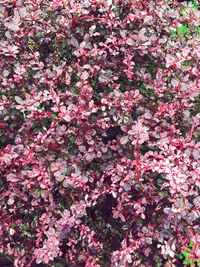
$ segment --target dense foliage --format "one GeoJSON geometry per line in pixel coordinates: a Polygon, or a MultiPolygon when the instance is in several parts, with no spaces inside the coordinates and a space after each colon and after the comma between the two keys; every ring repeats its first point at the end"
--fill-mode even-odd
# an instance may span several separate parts
{"type": "Polygon", "coordinates": [[[34,261],[52,266],[120,267],[133,266],[147,267],[162,266],[177,266],[180,261],[193,266],[200,260],[200,146],[198,142],[200,126],[199,98],[200,88],[199,66],[200,46],[200,12],[198,8],[198,1],[142,0],[53,0],[0,0],[0,7],[0,149],[0,252],[14,256],[14,265],[20,267],[30,267],[34,261]]]}

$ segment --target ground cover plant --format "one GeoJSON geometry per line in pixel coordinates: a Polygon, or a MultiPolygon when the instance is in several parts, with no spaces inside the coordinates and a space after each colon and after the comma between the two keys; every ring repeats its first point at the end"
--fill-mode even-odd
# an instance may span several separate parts
{"type": "Polygon", "coordinates": [[[12,258],[16,267],[31,267],[35,263],[50,266],[122,267],[131,266],[149,267],[170,266],[198,266],[200,258],[200,146],[199,142],[200,118],[200,78],[199,74],[200,38],[200,14],[198,1],[142,0],[52,0],[0,0],[0,219],[0,252],[12,258]]]}

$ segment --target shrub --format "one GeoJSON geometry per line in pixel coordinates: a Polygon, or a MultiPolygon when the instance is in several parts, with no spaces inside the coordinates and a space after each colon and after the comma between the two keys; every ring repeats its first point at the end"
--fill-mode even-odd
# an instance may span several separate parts
{"type": "Polygon", "coordinates": [[[200,210],[200,184],[199,105],[200,80],[199,75],[199,18],[198,1],[188,2],[156,0],[143,1],[97,0],[84,1],[56,0],[18,1],[3,0],[1,4],[1,12],[0,53],[1,57],[0,124],[1,141],[0,162],[0,203],[1,207],[0,238],[0,252],[15,256],[14,266],[31,266],[34,261],[52,266],[56,264],[68,266],[122,266],[177,266],[180,254],[184,251],[188,251],[188,244],[193,244],[185,258],[191,262],[197,262],[200,258],[200,230],[199,226],[200,210]]]}

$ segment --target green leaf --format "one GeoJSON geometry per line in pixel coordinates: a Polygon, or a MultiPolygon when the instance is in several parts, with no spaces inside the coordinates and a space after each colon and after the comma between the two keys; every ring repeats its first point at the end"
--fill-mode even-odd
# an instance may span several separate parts
{"type": "Polygon", "coordinates": [[[37,188],[35,191],[38,196],[40,197],[44,196],[45,192],[45,189],[37,188]]]}
{"type": "Polygon", "coordinates": [[[154,146],[149,146],[149,150],[150,149],[154,151],[158,151],[160,149],[158,147],[154,146]]]}
{"type": "Polygon", "coordinates": [[[156,267],[161,267],[162,264],[160,259],[156,260],[156,267]]]}
{"type": "Polygon", "coordinates": [[[62,41],[62,48],[66,48],[67,47],[67,43],[66,39],[62,39],[61,43],[62,41]]]}
{"type": "Polygon", "coordinates": [[[177,30],[173,28],[172,30],[171,28],[171,33],[172,35],[176,35],[177,34],[177,30]]]}
{"type": "Polygon", "coordinates": [[[55,119],[59,116],[56,114],[52,114],[51,117],[53,119],[55,119]]]}
{"type": "Polygon", "coordinates": [[[189,258],[189,252],[187,251],[183,251],[183,253],[182,253],[186,259],[189,258]]]}
{"type": "Polygon", "coordinates": [[[179,254],[178,257],[179,259],[183,259],[184,258],[182,254],[179,254]]]}
{"type": "Polygon", "coordinates": [[[7,139],[6,136],[2,135],[1,137],[0,135],[0,143],[4,143],[6,140],[7,139]]]}
{"type": "Polygon", "coordinates": [[[188,264],[192,266],[194,263],[194,261],[190,260],[188,260],[187,264],[188,264]]]}
{"type": "Polygon", "coordinates": [[[116,4],[114,8],[114,12],[115,12],[119,11],[120,7],[120,5],[116,4]]]}
{"type": "MultiPolygon", "coordinates": [[[[164,198],[168,197],[168,193],[164,191],[160,191],[159,194],[162,198],[164,198]]],[[[181,254],[180,256],[183,258],[183,256],[181,254]]]]}
{"type": "Polygon", "coordinates": [[[192,248],[194,244],[194,242],[190,241],[189,245],[187,246],[190,248],[192,248]]]}
{"type": "Polygon", "coordinates": [[[139,90],[141,94],[146,95],[147,93],[147,88],[145,86],[141,86],[139,90]]]}
{"type": "Polygon", "coordinates": [[[75,140],[76,140],[76,136],[74,135],[75,136],[70,136],[70,138],[69,138],[71,143],[74,144],[75,140]]]}
{"type": "Polygon", "coordinates": [[[55,267],[63,267],[64,266],[62,262],[55,262],[55,267]]]}
{"type": "Polygon", "coordinates": [[[180,26],[177,30],[177,34],[180,35],[184,36],[188,31],[188,29],[187,25],[184,24],[180,26]]]}
{"type": "Polygon", "coordinates": [[[197,11],[198,9],[198,0],[194,0],[192,5],[192,9],[197,11]]]}
{"type": "Polygon", "coordinates": [[[186,259],[183,261],[183,264],[189,265],[193,265],[194,263],[194,261],[186,259]]]}

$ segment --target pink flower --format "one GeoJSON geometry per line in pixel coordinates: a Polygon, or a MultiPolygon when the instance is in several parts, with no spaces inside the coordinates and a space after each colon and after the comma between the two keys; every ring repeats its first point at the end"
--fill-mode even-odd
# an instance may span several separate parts
{"type": "Polygon", "coordinates": [[[134,146],[137,142],[138,139],[139,144],[143,144],[144,142],[149,140],[149,135],[147,129],[148,131],[147,127],[143,126],[141,121],[139,120],[136,124],[132,126],[131,130],[127,133],[130,133],[128,134],[134,136],[134,141],[133,139],[132,143],[134,146]]]}
{"type": "Polygon", "coordinates": [[[54,9],[58,7],[60,7],[64,4],[63,1],[64,0],[55,0],[51,2],[50,5],[51,8],[54,9]]]}

